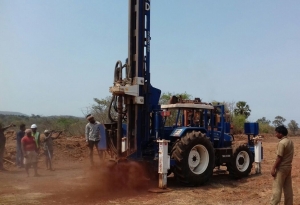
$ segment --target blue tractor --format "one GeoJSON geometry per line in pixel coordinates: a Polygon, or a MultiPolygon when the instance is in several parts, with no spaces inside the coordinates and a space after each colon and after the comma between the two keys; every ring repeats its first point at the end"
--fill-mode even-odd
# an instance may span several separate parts
{"type": "Polygon", "coordinates": [[[202,185],[212,176],[214,167],[223,165],[227,166],[230,175],[238,178],[246,176],[251,172],[254,155],[250,137],[248,144],[233,147],[233,138],[230,134],[230,125],[227,121],[223,105],[213,106],[211,104],[203,103],[198,99],[186,101],[174,96],[167,105],[159,105],[161,91],[151,85],[150,66],[150,0],[129,0],[129,7],[128,56],[124,64],[120,60],[115,64],[113,85],[109,90],[113,94],[109,112],[110,123],[105,123],[105,140],[101,140],[101,148],[107,150],[111,159],[118,161],[122,159],[131,160],[152,164],[157,173],[157,165],[158,147],[157,140],[164,139],[169,141],[170,169],[181,184],[189,186],[202,185]],[[170,111],[175,121],[167,127],[167,123],[170,118],[170,111]]]}
{"type": "MultiPolygon", "coordinates": [[[[201,102],[198,98],[192,101],[191,100],[185,101],[181,100],[173,104],[161,105],[161,107],[167,114],[162,115],[167,116],[170,112],[175,114],[176,118],[172,126],[164,126],[164,138],[170,141],[171,171],[173,171],[176,177],[182,184],[189,185],[200,185],[206,182],[212,176],[214,167],[226,166],[231,177],[238,178],[248,176],[251,171],[254,155],[252,137],[247,144],[233,144],[233,135],[230,134],[230,124],[223,105],[214,106],[210,104],[201,102]]],[[[166,116],[164,122],[168,121],[166,116]]]]}

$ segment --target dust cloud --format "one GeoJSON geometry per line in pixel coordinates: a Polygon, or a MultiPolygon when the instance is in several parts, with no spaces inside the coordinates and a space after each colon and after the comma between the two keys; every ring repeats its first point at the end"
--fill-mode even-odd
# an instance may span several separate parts
{"type": "Polygon", "coordinates": [[[147,193],[149,188],[154,187],[153,181],[150,180],[149,175],[149,167],[145,166],[146,165],[141,163],[130,161],[126,161],[117,163],[115,162],[107,162],[102,161],[99,165],[92,167],[92,169],[86,170],[87,176],[84,180],[84,182],[75,193],[68,193],[67,196],[73,195],[72,198],[75,199],[80,196],[81,199],[86,198],[85,202],[89,201],[98,200],[105,200],[118,198],[123,197],[141,195],[147,193]]]}

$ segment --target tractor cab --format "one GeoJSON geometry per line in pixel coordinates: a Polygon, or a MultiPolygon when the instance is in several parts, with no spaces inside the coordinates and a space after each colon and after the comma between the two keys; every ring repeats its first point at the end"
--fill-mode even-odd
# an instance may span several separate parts
{"type": "Polygon", "coordinates": [[[188,132],[196,131],[196,132],[200,131],[201,133],[206,135],[207,139],[208,137],[214,145],[215,148],[226,147],[230,146],[233,139],[230,133],[230,129],[229,116],[224,113],[224,105],[220,105],[214,106],[210,104],[206,103],[202,103],[197,97],[195,100],[182,100],[179,102],[171,104],[161,105],[162,112],[164,125],[164,139],[167,139],[171,141],[175,141],[183,136],[188,132]]]}

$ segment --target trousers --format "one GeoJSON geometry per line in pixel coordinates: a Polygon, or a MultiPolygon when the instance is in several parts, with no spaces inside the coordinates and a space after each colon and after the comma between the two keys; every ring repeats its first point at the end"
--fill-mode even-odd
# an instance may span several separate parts
{"type": "Polygon", "coordinates": [[[284,205],[293,205],[293,194],[292,185],[291,172],[291,168],[280,168],[276,171],[276,175],[273,182],[272,189],[273,194],[271,200],[271,204],[273,205],[277,205],[279,204],[281,200],[282,191],[283,189],[284,197],[284,205]]]}
{"type": "Polygon", "coordinates": [[[89,152],[90,161],[92,165],[94,164],[93,159],[93,147],[95,146],[97,151],[100,158],[101,160],[100,151],[98,148],[98,143],[101,141],[97,140],[99,141],[93,141],[89,140],[88,142],[89,152]]]}
{"type": "Polygon", "coordinates": [[[16,160],[16,165],[20,167],[24,166],[23,165],[23,160],[24,156],[23,158],[23,153],[21,149],[21,145],[19,144],[17,144],[16,160]]]}

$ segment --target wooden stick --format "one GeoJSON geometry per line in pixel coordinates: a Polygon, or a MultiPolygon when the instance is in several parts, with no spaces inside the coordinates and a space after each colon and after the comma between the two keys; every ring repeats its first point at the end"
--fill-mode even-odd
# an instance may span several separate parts
{"type": "Polygon", "coordinates": [[[14,165],[15,165],[15,163],[7,159],[3,158],[5,161],[10,163],[14,165]]]}

